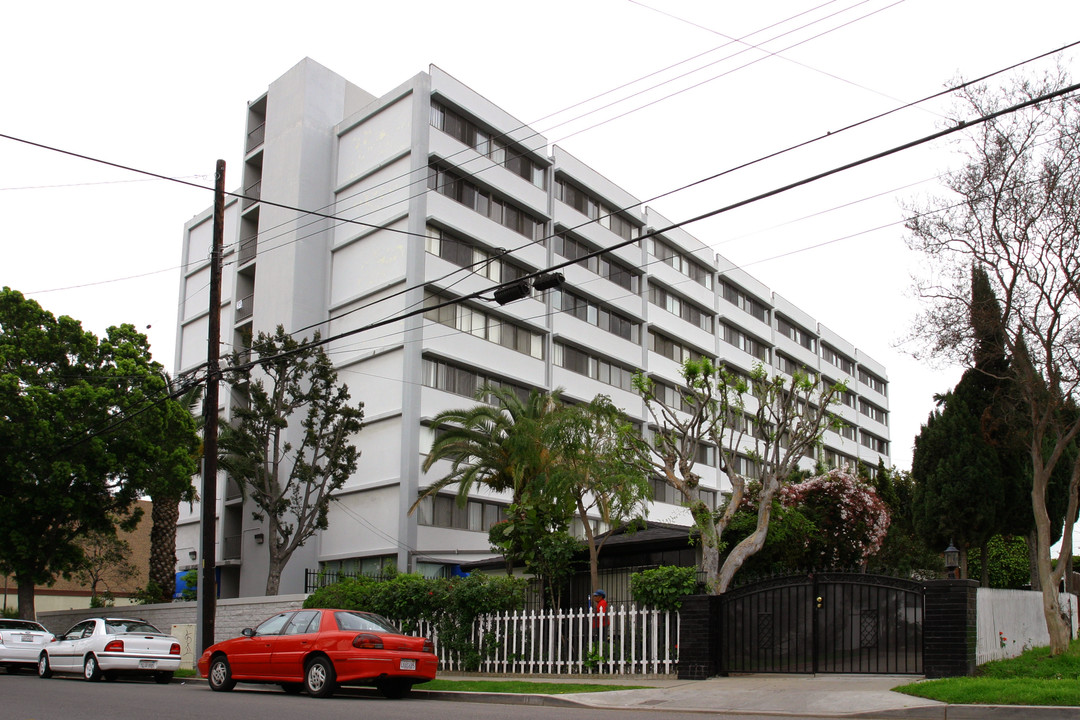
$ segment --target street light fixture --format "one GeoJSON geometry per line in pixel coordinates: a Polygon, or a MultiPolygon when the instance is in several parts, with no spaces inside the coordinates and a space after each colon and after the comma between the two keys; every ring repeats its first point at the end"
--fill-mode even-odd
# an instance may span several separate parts
{"type": "Polygon", "coordinates": [[[950,539],[950,543],[944,552],[944,561],[947,579],[957,579],[958,575],[960,551],[956,548],[950,539]]]}

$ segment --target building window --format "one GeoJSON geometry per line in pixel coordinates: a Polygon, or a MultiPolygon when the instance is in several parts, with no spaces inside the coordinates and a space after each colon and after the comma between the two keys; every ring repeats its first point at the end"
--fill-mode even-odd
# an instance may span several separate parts
{"type": "Polygon", "coordinates": [[[459,267],[464,268],[498,283],[511,282],[527,275],[531,272],[498,256],[506,253],[492,253],[473,243],[459,239],[443,230],[429,226],[426,247],[427,252],[442,258],[459,267]]]}
{"type": "Polygon", "coordinates": [[[725,280],[721,280],[721,286],[724,299],[764,323],[769,324],[769,311],[767,306],[731,283],[725,280]]]}
{"type": "Polygon", "coordinates": [[[821,346],[823,359],[838,368],[845,373],[849,375],[853,375],[855,371],[855,366],[854,361],[848,358],[833,348],[823,342],[821,346]]]}
{"type": "Polygon", "coordinates": [[[425,318],[495,343],[538,359],[543,359],[544,333],[510,322],[506,320],[470,306],[459,303],[437,307],[430,307],[445,302],[445,298],[429,293],[425,297],[425,305],[431,308],[425,312],[425,318]]]}
{"type": "Polygon", "coordinates": [[[635,240],[640,234],[640,227],[618,213],[617,209],[603,202],[585,190],[560,177],[555,179],[555,197],[587,217],[591,220],[596,220],[601,225],[626,240],[635,240]]]}
{"type": "MultiPolygon", "coordinates": [[[[482,387],[503,388],[511,390],[523,401],[529,397],[530,389],[502,381],[492,376],[482,374],[436,359],[425,357],[423,361],[423,375],[422,382],[424,386],[452,393],[476,400],[478,392],[482,387]]],[[[494,397],[485,397],[479,399],[490,404],[494,402],[494,397]]]]}
{"type": "Polygon", "coordinates": [[[660,381],[654,380],[653,385],[653,391],[658,400],[667,407],[673,409],[688,413],[693,413],[695,409],[693,404],[687,400],[685,395],[674,387],[660,381]]]}
{"type": "Polygon", "coordinates": [[[826,465],[831,468],[842,468],[847,467],[853,469],[857,466],[857,459],[853,457],[827,447],[824,450],[823,459],[826,465]]]}
{"type": "Polygon", "coordinates": [[[649,337],[649,350],[680,364],[690,359],[697,360],[701,359],[704,355],[695,349],[654,330],[650,329],[648,333],[649,337]]]}
{"type": "Polygon", "coordinates": [[[792,376],[796,373],[801,373],[813,378],[817,378],[817,372],[804,363],[795,360],[777,351],[773,354],[775,359],[774,366],[780,371],[792,376]]]}
{"type": "Polygon", "coordinates": [[[567,234],[558,234],[552,238],[554,252],[569,260],[575,260],[579,265],[629,291],[636,294],[639,289],[639,276],[616,260],[607,258],[604,255],[585,257],[596,250],[582,241],[567,234]]]}
{"type": "Polygon", "coordinates": [[[439,494],[433,497],[425,497],[417,508],[418,525],[466,530],[478,532],[487,532],[496,523],[506,519],[506,506],[500,503],[469,499],[464,507],[459,506],[456,496],[439,494]]]}
{"type": "Polygon", "coordinates": [[[562,311],[612,334],[635,343],[640,343],[640,323],[627,317],[604,306],[566,289],[551,291],[553,305],[556,310],[562,311]]]}
{"type": "Polygon", "coordinates": [[[765,344],[731,325],[721,322],[720,327],[721,338],[726,342],[740,349],[765,363],[769,363],[769,348],[765,344]]]}
{"type": "Polygon", "coordinates": [[[683,252],[661,239],[651,236],[648,240],[648,248],[650,253],[659,260],[670,266],[699,284],[709,289],[713,289],[713,274],[712,270],[697,262],[691,260],[688,254],[683,252]]]}
{"type": "Polygon", "coordinates": [[[888,412],[864,399],[860,398],[859,403],[859,412],[864,415],[884,425],[888,425],[888,412]]]}
{"type": "Polygon", "coordinates": [[[652,282],[649,287],[649,302],[660,307],[710,333],[714,332],[714,318],[711,311],[704,310],[660,286],[652,282]]]}
{"type": "Polygon", "coordinates": [[[632,379],[634,374],[633,370],[621,366],[582,350],[558,342],[554,344],[554,365],[628,391],[633,391],[632,379]]]}
{"type": "Polygon", "coordinates": [[[861,367],[859,369],[859,379],[861,383],[869,387],[883,396],[887,395],[887,382],[861,367]]]}
{"type": "Polygon", "coordinates": [[[533,160],[527,152],[503,141],[505,135],[483,128],[447,106],[433,100],[431,104],[431,114],[430,121],[432,126],[446,133],[541,189],[545,189],[546,185],[544,166],[533,160]]]}
{"type": "Polygon", "coordinates": [[[862,429],[860,444],[883,455],[888,455],[888,441],[878,437],[862,429]]]}
{"type": "Polygon", "coordinates": [[[816,338],[806,330],[798,326],[777,314],[777,329],[781,334],[807,349],[816,354],[816,338]]]}
{"type": "Polygon", "coordinates": [[[760,469],[757,462],[745,455],[737,454],[730,458],[732,463],[734,472],[748,479],[760,479],[760,469]]]}
{"type": "MultiPolygon", "coordinates": [[[[676,505],[685,505],[685,497],[662,478],[655,477],[649,481],[653,489],[653,501],[676,505]]],[[[692,492],[693,498],[702,500],[711,509],[715,509],[718,495],[716,490],[699,487],[692,492]]]]}
{"type": "Polygon", "coordinates": [[[455,172],[432,165],[429,169],[428,178],[428,188],[460,203],[513,231],[533,241],[541,241],[544,235],[544,222],[530,213],[505,200],[499,198],[461,177],[455,172]]]}

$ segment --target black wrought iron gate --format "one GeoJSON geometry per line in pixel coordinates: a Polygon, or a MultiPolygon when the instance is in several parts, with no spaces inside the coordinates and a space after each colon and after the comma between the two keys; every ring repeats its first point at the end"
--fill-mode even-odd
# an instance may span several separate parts
{"type": "Polygon", "coordinates": [[[721,637],[720,662],[721,672],[838,673],[922,674],[924,590],[921,584],[910,580],[854,573],[816,573],[761,581],[725,593],[720,606],[721,637]]]}

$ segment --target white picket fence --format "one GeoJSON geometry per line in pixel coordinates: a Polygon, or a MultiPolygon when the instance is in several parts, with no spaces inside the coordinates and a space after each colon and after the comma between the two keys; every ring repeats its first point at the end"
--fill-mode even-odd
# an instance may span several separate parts
{"type": "MultiPolygon", "coordinates": [[[[555,675],[595,673],[623,675],[677,675],[677,654],[679,639],[679,617],[677,612],[663,611],[629,605],[619,605],[608,610],[606,627],[594,627],[599,619],[592,609],[517,611],[482,616],[473,624],[472,641],[481,653],[479,672],[497,674],[532,674],[555,675]]],[[[429,624],[419,627],[419,634],[433,638],[443,671],[468,671],[462,658],[440,647],[437,632],[429,624]]]]}

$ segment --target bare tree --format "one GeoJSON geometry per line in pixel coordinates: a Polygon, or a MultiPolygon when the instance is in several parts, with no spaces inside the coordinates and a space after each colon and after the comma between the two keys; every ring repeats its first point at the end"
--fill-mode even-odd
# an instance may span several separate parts
{"type": "MultiPolygon", "coordinates": [[[[972,124],[958,148],[963,166],[947,175],[944,184],[949,194],[911,202],[906,208],[909,246],[925,254],[932,269],[916,282],[916,290],[925,303],[914,333],[931,355],[970,363],[977,346],[968,319],[972,312],[969,280],[973,266],[985,271],[1001,304],[1000,325],[1011,363],[1008,370],[1020,396],[1016,405],[1028,415],[1015,425],[1031,458],[1031,500],[1036,526],[1038,572],[1053,655],[1066,650],[1071,630],[1059,604],[1058,587],[1072,548],[1072,528],[1077,512],[1077,487],[1080,482],[1080,459],[1074,451],[1080,424],[1076,403],[1080,382],[1080,101],[1075,94],[1067,94],[972,124]],[[1052,531],[1047,505],[1047,487],[1058,463],[1071,463],[1069,497],[1059,561],[1053,569],[1050,554],[1052,531]]],[[[1068,87],[1071,80],[1060,70],[1036,80],[1020,79],[1002,88],[971,86],[958,93],[955,121],[962,124],[1068,87]]]]}
{"type": "Polygon", "coordinates": [[[811,455],[826,429],[839,427],[840,421],[828,409],[844,385],[824,386],[814,376],[797,372],[788,381],[781,374],[770,375],[759,363],[749,377],[715,365],[708,359],[686,361],[682,368],[684,385],[667,393],[652,380],[642,375],[635,376],[635,384],[642,395],[656,429],[653,435],[650,457],[653,468],[681,495],[701,536],[702,562],[709,593],[725,593],[736,571],[765,544],[774,496],[797,468],[802,458],[811,455]],[[720,467],[732,486],[732,493],[715,512],[699,494],[700,477],[694,470],[700,446],[704,443],[714,445],[720,457],[720,467]],[[721,565],[719,560],[722,536],[739,506],[752,500],[746,490],[750,478],[759,481],[756,528],[730,551],[721,565]]]}

